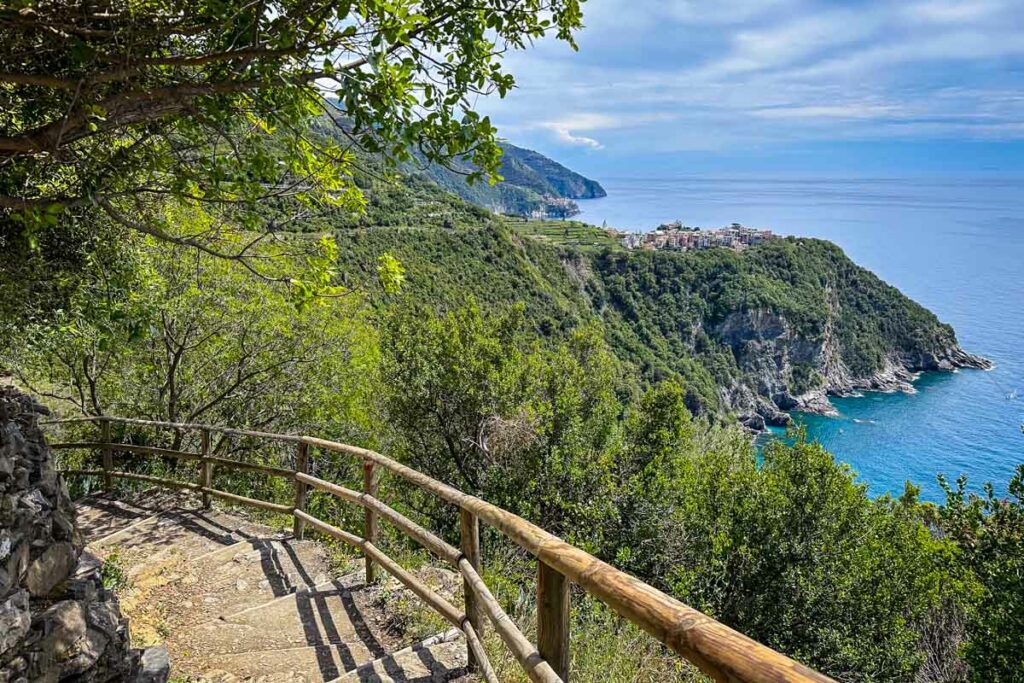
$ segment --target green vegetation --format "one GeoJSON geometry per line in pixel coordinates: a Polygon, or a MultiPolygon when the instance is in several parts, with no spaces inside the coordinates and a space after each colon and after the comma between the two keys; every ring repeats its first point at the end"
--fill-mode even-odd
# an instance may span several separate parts
{"type": "Polygon", "coordinates": [[[966,493],[966,479],[960,478],[955,489],[940,478],[948,496],[946,504],[933,510],[932,522],[956,543],[961,560],[975,583],[976,601],[967,619],[964,658],[976,680],[1007,681],[1021,680],[1024,675],[1024,655],[1020,649],[1021,635],[1024,631],[1024,463],[1019,466],[1008,487],[1009,498],[1000,499],[994,495],[991,485],[986,485],[984,496],[966,493]]]}
{"type": "MultiPolygon", "coordinates": [[[[390,451],[414,466],[480,495],[539,523],[756,638],[831,673],[854,672],[865,680],[908,680],[920,670],[929,654],[920,644],[942,608],[965,612],[970,608],[962,568],[948,565],[956,546],[932,534],[912,493],[897,501],[886,498],[872,500],[850,472],[817,444],[773,445],[765,450],[760,467],[750,441],[737,431],[691,420],[683,388],[667,381],[641,392],[597,335],[582,329],[550,349],[540,348],[521,335],[518,312],[490,318],[470,307],[435,320],[417,313],[401,315],[395,331],[385,333],[385,387],[397,387],[385,396],[385,411],[396,434],[390,451]]],[[[411,508],[431,518],[433,528],[451,526],[450,516],[432,513],[432,502],[410,490],[403,495],[411,508]]]]}
{"type": "Polygon", "coordinates": [[[115,550],[109,554],[103,561],[101,572],[101,582],[104,589],[117,593],[119,593],[130,586],[130,582],[127,573],[121,563],[122,561],[119,551],[115,550]]]}
{"type": "MultiPolygon", "coordinates": [[[[338,236],[341,258],[338,269],[353,282],[367,280],[366,264],[383,251],[391,252],[407,267],[405,298],[444,312],[472,297],[485,306],[523,304],[530,323],[542,337],[553,338],[595,321],[614,353],[650,382],[681,376],[687,389],[690,411],[721,415],[744,407],[724,402],[720,390],[748,384],[756,395],[754,380],[742,362],[744,343],[758,335],[757,330],[727,331],[724,325],[733,315],[766,310],[780,317],[790,331],[788,337],[821,348],[830,333],[840,358],[854,377],[867,377],[882,369],[887,357],[926,358],[942,354],[957,345],[952,329],[936,320],[934,315],[849,260],[835,245],[811,238],[776,240],[740,253],[722,249],[682,253],[625,251],[602,229],[573,222],[503,219],[478,228],[345,231],[338,236]]],[[[780,352],[791,353],[792,370],[777,380],[795,396],[823,385],[822,359],[799,349],[796,341],[780,352]]],[[[385,307],[391,300],[370,289],[370,300],[385,307]]]]}
{"type": "Polygon", "coordinates": [[[516,221],[509,219],[505,223],[509,228],[520,234],[534,237],[563,248],[580,248],[585,250],[600,249],[617,250],[621,248],[620,239],[610,231],[595,227],[585,223],[569,220],[530,220],[516,221]]]}
{"type": "Polygon", "coordinates": [[[366,200],[353,177],[360,166],[355,153],[373,155],[388,168],[413,160],[412,152],[432,163],[469,163],[471,179],[498,180],[501,152],[492,123],[473,109],[477,96],[505,96],[516,83],[503,64],[503,56],[549,34],[575,47],[573,33],[583,25],[579,0],[487,0],[471,5],[424,0],[341,1],[277,0],[269,4],[235,0],[112,0],[99,10],[87,0],[52,3],[17,1],[0,7],[0,243],[6,257],[25,258],[47,242],[60,242],[64,249],[40,252],[46,257],[94,249],[106,230],[94,220],[101,214],[124,235],[144,235],[257,266],[245,246],[232,239],[234,226],[271,243],[287,219],[266,220],[264,204],[282,202],[302,215],[323,206],[358,214],[366,200]],[[167,216],[167,207],[205,213],[202,231],[167,216]],[[338,137],[309,136],[309,122],[323,116],[338,130],[338,137]]]}
{"type": "MultiPolygon", "coordinates": [[[[612,301],[602,288],[613,276],[599,268],[637,256],[643,266],[674,268],[675,286],[703,293],[706,321],[725,314],[726,293],[787,254],[831,254],[833,246],[796,240],[742,255],[712,252],[674,257],[695,269],[725,264],[705,285],[682,265],[656,254],[629,255],[597,248],[568,248],[497,226],[476,230],[379,229],[341,232],[339,258],[350,283],[344,296],[294,303],[286,288],[256,281],[242,266],[205,256],[187,258],[144,244],[122,282],[96,281],[51,337],[32,333],[12,364],[51,395],[62,394],[89,410],[158,417],[177,416],[285,431],[309,431],[378,448],[425,472],[523,515],[767,644],[844,680],[903,681],[930,671],[956,672],[943,680],[1013,680],[1021,664],[1012,635],[1020,632],[1021,500],[973,499],[959,489],[945,506],[921,505],[912,490],[898,500],[870,498],[851,472],[815,443],[773,444],[759,461],[748,436],[733,426],[690,414],[691,386],[682,372],[664,378],[637,372],[609,321],[629,321],[621,311],[599,315],[593,301],[612,301]],[[379,281],[375,267],[348,268],[386,251],[399,260],[406,275],[400,293],[379,281]]],[[[592,681],[605,669],[643,680],[694,680],[694,672],[627,627],[590,600],[579,600],[573,619],[580,633],[575,661],[592,681]]],[[[512,614],[526,623],[533,608],[517,596],[529,582],[529,565],[491,535],[485,542],[494,565],[489,577],[512,614]]],[[[455,541],[451,515],[430,499],[390,479],[388,496],[405,513],[455,541]]],[[[287,503],[291,487],[262,477],[219,470],[217,487],[287,503]]],[[[255,449],[243,438],[215,444],[222,455],[288,465],[292,449],[255,449]]],[[[311,512],[345,528],[358,529],[362,515],[317,493],[310,499],[311,512]]],[[[358,486],[358,463],[327,457],[315,462],[317,476],[358,486]]],[[[125,456],[126,469],[191,478],[177,463],[125,456]]],[[[172,446],[176,435],[132,428],[117,437],[172,446]]],[[[383,545],[403,558],[419,552],[404,538],[388,537],[383,545]]],[[[757,295],[783,298],[787,281],[757,295]]],[[[621,291],[655,291],[649,278],[621,291]]],[[[787,308],[800,320],[799,298],[787,308]]]]}
{"type": "MultiPolygon", "coordinates": [[[[962,481],[941,506],[920,504],[912,485],[901,498],[870,498],[853,473],[804,437],[757,452],[729,414],[768,394],[800,394],[826,381],[819,352],[828,343],[850,374],[868,376],[894,357],[927,360],[956,347],[952,329],[822,241],[782,239],[738,253],[721,249],[681,254],[624,251],[603,231],[572,222],[527,222],[491,215],[418,175],[396,182],[394,168],[423,159],[492,178],[502,168],[511,182],[479,190],[447,186],[475,199],[596,193],[598,188],[529,152],[509,147],[502,167],[492,125],[469,106],[475,94],[512,88],[500,56],[550,31],[568,42],[582,21],[576,0],[452,3],[400,0],[338,3],[142,0],[91,14],[84,3],[19,3],[0,12],[0,232],[0,365],[60,411],[240,425],[269,431],[308,432],[379,449],[425,472],[516,512],[725,622],[843,681],[1019,681],[1023,675],[1024,467],[1010,484],[1007,500],[968,494],[962,481]],[[334,80],[336,101],[326,102],[313,81],[334,80]],[[68,40],[51,39],[57,25],[68,40]]],[[[694,671],[587,598],[574,611],[578,680],[693,680],[694,671]]],[[[493,534],[485,538],[495,592],[516,619],[530,621],[529,564],[493,534]]],[[[409,516],[454,540],[452,515],[417,491],[389,481],[390,500],[409,516]]],[[[289,502],[289,482],[220,468],[214,486],[265,500],[289,502]]],[[[225,436],[211,445],[219,456],[291,466],[294,449],[225,436]]],[[[195,450],[195,434],[119,426],[114,439],[195,450]]],[[[357,529],[362,513],[315,492],[308,509],[342,528],[357,529]]],[[[125,455],[124,470],[193,479],[195,471],[174,460],[125,455]]],[[[359,463],[321,455],[313,474],[343,484],[358,485],[359,463]]],[[[428,561],[408,540],[389,535],[381,545],[413,563],[428,561]]],[[[97,453],[64,454],[65,464],[94,467],[97,453]]],[[[83,440],[90,425],[68,426],[68,441],[83,440]]],[[[116,559],[104,580],[119,583],[116,559]]]]}
{"type": "Polygon", "coordinates": [[[574,199],[586,199],[604,197],[606,193],[600,184],[568,169],[557,162],[535,151],[517,147],[508,143],[501,143],[503,152],[500,172],[507,183],[528,188],[542,195],[549,195],[574,199]]]}
{"type": "MultiPolygon", "coordinates": [[[[841,352],[851,367],[875,367],[874,353],[926,353],[952,333],[928,313],[847,260],[833,245],[813,240],[779,240],[744,252],[632,253],[617,247],[603,231],[573,223],[484,218],[460,201],[415,184],[391,187],[395,204],[378,203],[380,218],[398,218],[407,207],[448,206],[452,226],[340,227],[333,242],[320,237],[332,215],[289,239],[298,246],[289,257],[273,245],[254,247],[262,278],[240,263],[150,241],[103,249],[74,269],[60,313],[19,330],[3,360],[28,385],[73,411],[244,425],[275,431],[312,432],[382,450],[419,469],[524,516],[751,636],[844,680],[1011,680],[1020,662],[1011,644],[990,634],[1019,634],[1020,504],[953,493],[946,507],[921,505],[911,490],[899,500],[870,498],[851,473],[815,443],[773,444],[758,458],[748,436],[730,422],[719,390],[745,378],[729,337],[719,327],[739,311],[771,310],[804,340],[819,340],[827,329],[860,342],[841,352]],[[333,296],[305,297],[277,279],[297,266],[329,283],[333,296]]],[[[642,680],[695,680],[694,671],[582,597],[574,613],[582,679],[599,680],[603,670],[642,680]]],[[[534,608],[518,597],[531,580],[528,563],[495,537],[486,539],[489,556],[503,560],[489,575],[512,614],[526,624],[534,608]]],[[[406,514],[455,541],[452,516],[415,491],[390,480],[391,500],[406,514]]],[[[285,504],[292,494],[288,482],[219,469],[216,487],[285,504]]],[[[237,438],[216,440],[214,450],[224,456],[280,465],[291,465],[292,448],[266,448],[237,438]]],[[[311,495],[310,511],[344,528],[358,529],[362,514],[321,494],[311,495]]],[[[176,461],[124,455],[125,470],[192,479],[194,472],[176,461]]],[[[194,436],[123,427],[116,439],[195,449],[194,436]]],[[[323,478],[358,487],[359,465],[342,458],[319,458],[313,471],[323,478]]],[[[415,564],[425,558],[409,541],[393,535],[382,544],[415,564]]],[[[795,365],[790,380],[805,387],[819,381],[816,367],[795,365]]],[[[202,214],[177,209],[168,218],[183,223],[202,221],[202,214]]],[[[96,454],[69,455],[88,467],[96,454]]]]}
{"type": "Polygon", "coordinates": [[[442,188],[459,196],[467,201],[499,213],[517,216],[545,215],[554,216],[569,216],[579,212],[575,203],[554,201],[560,199],[585,199],[605,196],[605,192],[599,184],[576,173],[537,152],[520,148],[508,143],[501,143],[502,154],[499,172],[503,180],[495,185],[465,183],[465,177],[477,168],[471,164],[433,164],[426,162],[408,165],[407,170],[413,178],[425,176],[442,188]]]}

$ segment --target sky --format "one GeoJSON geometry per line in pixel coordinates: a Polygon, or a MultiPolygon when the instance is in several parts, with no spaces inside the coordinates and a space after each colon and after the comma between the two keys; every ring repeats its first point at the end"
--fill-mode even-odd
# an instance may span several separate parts
{"type": "Polygon", "coordinates": [[[869,0],[841,2],[802,0],[588,0],[584,6],[585,29],[578,35],[579,53],[552,38],[506,58],[519,86],[503,100],[492,98],[479,103],[507,140],[540,151],[582,172],[630,174],[640,168],[661,173],[721,171],[798,173],[807,171],[862,174],[987,172],[1024,174],[1024,0],[869,0]]]}

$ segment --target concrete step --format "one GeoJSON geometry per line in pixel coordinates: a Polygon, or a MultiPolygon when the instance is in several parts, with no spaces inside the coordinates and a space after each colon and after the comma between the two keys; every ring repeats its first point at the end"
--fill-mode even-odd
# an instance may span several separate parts
{"type": "Polygon", "coordinates": [[[171,509],[140,520],[116,533],[96,540],[88,546],[104,558],[116,551],[120,562],[131,578],[145,571],[150,572],[159,567],[164,572],[166,567],[184,563],[244,540],[244,536],[236,532],[234,528],[223,525],[216,515],[193,510],[171,509]]]}
{"type": "Polygon", "coordinates": [[[265,604],[275,599],[330,582],[330,568],[324,551],[318,544],[308,541],[257,538],[242,541],[213,551],[177,568],[177,573],[164,587],[152,594],[150,599],[177,606],[167,624],[174,630],[265,604]]]}
{"type": "Polygon", "coordinates": [[[460,641],[437,639],[410,648],[391,631],[377,601],[382,587],[365,588],[362,569],[333,579],[327,552],[322,546],[224,512],[201,509],[197,496],[148,492],[126,499],[95,497],[79,503],[79,523],[93,551],[105,559],[115,553],[129,580],[121,605],[131,620],[133,635],[142,644],[163,642],[170,652],[174,678],[193,681],[323,682],[328,681],[449,681],[465,673],[465,645],[460,641]]]}
{"type": "Polygon", "coordinates": [[[332,683],[439,683],[465,678],[467,674],[467,654],[465,642],[452,631],[430,640],[395,652],[367,663],[338,677],[332,683]]]}
{"type": "Polygon", "coordinates": [[[173,508],[142,518],[117,532],[98,538],[88,545],[102,557],[118,550],[122,560],[129,568],[129,576],[138,564],[151,566],[162,563],[173,557],[183,561],[191,561],[218,550],[252,538],[282,538],[286,535],[227,514],[212,510],[173,508]]]}
{"type": "Polygon", "coordinates": [[[117,532],[141,520],[174,506],[167,504],[167,495],[154,495],[152,499],[139,501],[118,499],[100,494],[76,501],[76,512],[77,524],[87,542],[91,542],[117,532]]]}
{"type": "Polygon", "coordinates": [[[362,643],[357,642],[242,653],[197,658],[190,662],[190,667],[201,666],[196,676],[202,680],[216,680],[225,672],[229,672],[238,680],[249,682],[274,683],[281,681],[324,682],[334,680],[345,673],[375,659],[362,643]]]}
{"type": "Polygon", "coordinates": [[[362,575],[353,575],[289,595],[198,625],[190,631],[192,638],[201,643],[205,651],[214,654],[227,654],[362,642],[372,659],[385,653],[378,638],[380,625],[366,620],[360,594],[351,587],[361,584],[362,575]]]}

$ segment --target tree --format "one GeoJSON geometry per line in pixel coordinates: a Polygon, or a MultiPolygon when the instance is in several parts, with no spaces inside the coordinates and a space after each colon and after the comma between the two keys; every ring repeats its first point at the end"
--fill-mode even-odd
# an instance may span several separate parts
{"type": "Polygon", "coordinates": [[[673,594],[750,636],[844,681],[913,681],[925,658],[921,635],[926,621],[956,587],[946,568],[949,542],[933,537],[921,518],[916,499],[871,498],[846,465],[839,463],[820,445],[800,438],[792,445],[774,442],[763,449],[760,466],[750,443],[742,444],[722,432],[699,435],[693,456],[673,495],[675,536],[665,539],[676,551],[669,577],[673,594]]]}
{"type": "MultiPolygon", "coordinates": [[[[21,382],[43,396],[90,415],[118,415],[173,422],[236,425],[281,432],[315,430],[349,438],[364,438],[368,429],[371,388],[377,365],[376,334],[360,312],[360,301],[352,296],[319,298],[297,308],[280,288],[254,279],[239,265],[183,247],[168,247],[150,242],[128,252],[120,251],[117,264],[96,264],[67,308],[57,313],[55,325],[50,320],[27,327],[20,342],[2,350],[21,382]],[[122,261],[125,252],[134,256],[131,262],[122,261]]],[[[290,264],[282,262],[275,267],[286,270],[290,264]]]]}
{"type": "Polygon", "coordinates": [[[65,218],[99,210],[134,231],[230,258],[245,259],[246,245],[219,244],[217,226],[198,232],[168,222],[158,207],[168,200],[205,207],[235,207],[232,219],[262,234],[281,231],[281,222],[261,221],[252,208],[267,198],[287,198],[302,206],[325,202],[357,210],[363,199],[351,179],[354,148],[392,159],[408,159],[412,147],[431,162],[463,156],[478,168],[473,175],[494,176],[501,156],[492,124],[472,109],[477,94],[507,95],[515,80],[501,68],[503,55],[551,32],[572,44],[572,32],[581,26],[580,0],[255,0],[14,0],[0,10],[0,241],[39,244],[39,234],[65,218]],[[349,141],[345,146],[308,134],[310,118],[327,115],[349,141]]]}
{"type": "Polygon", "coordinates": [[[675,494],[684,487],[681,478],[686,475],[695,456],[695,428],[685,404],[686,389],[677,381],[669,380],[648,389],[629,409],[625,420],[623,446],[614,465],[616,521],[606,535],[606,555],[615,559],[616,566],[641,576],[654,577],[670,575],[678,556],[670,540],[678,535],[674,531],[676,503],[675,494]]]}
{"type": "Polygon", "coordinates": [[[539,350],[523,365],[520,385],[525,388],[524,407],[519,412],[532,434],[517,450],[506,455],[500,481],[506,486],[504,500],[548,530],[596,552],[601,542],[601,533],[615,513],[612,468],[620,449],[621,431],[619,422],[622,406],[616,391],[621,385],[619,368],[596,326],[586,326],[571,333],[566,340],[549,349],[539,350]]]}
{"type": "Polygon", "coordinates": [[[523,332],[523,311],[519,307],[485,317],[473,301],[465,307],[439,315],[421,306],[401,308],[385,317],[382,333],[385,358],[383,373],[385,412],[396,436],[395,448],[408,464],[463,489],[477,493],[484,492],[489,469],[494,462],[496,445],[491,438],[502,416],[508,416],[523,396],[517,379],[528,351],[523,332]]]}
{"type": "MultiPolygon", "coordinates": [[[[521,306],[484,314],[472,303],[439,316],[419,306],[390,314],[383,325],[383,410],[392,439],[388,450],[414,468],[524,516],[579,542],[590,543],[599,533],[612,503],[610,468],[618,443],[620,403],[615,393],[617,366],[595,329],[580,330],[561,343],[545,348],[528,335],[521,306]]],[[[440,526],[451,522],[451,516],[443,512],[434,519],[440,526]]],[[[431,513],[429,498],[420,505],[422,512],[431,513]]]]}
{"type": "Polygon", "coordinates": [[[968,642],[964,646],[964,657],[970,667],[972,680],[1001,682],[1018,681],[1024,679],[1024,651],[1021,647],[1021,638],[1024,633],[1024,464],[1018,466],[1008,486],[1008,497],[998,498],[991,484],[986,484],[983,495],[968,493],[966,477],[958,478],[955,488],[939,477],[948,499],[945,504],[935,510],[935,522],[939,529],[957,542],[963,563],[973,574],[980,587],[976,602],[968,614],[967,625],[968,642]]]}

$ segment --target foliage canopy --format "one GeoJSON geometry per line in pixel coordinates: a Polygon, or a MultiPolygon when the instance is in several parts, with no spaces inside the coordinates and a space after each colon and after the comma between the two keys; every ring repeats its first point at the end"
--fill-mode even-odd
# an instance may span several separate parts
{"type": "Polygon", "coordinates": [[[240,259],[245,249],[217,244],[217,230],[182,230],[152,206],[168,200],[200,206],[236,208],[235,222],[261,233],[280,231],[279,221],[262,221],[254,208],[261,200],[286,197],[307,205],[325,203],[358,211],[364,199],[352,179],[355,148],[392,160],[407,160],[413,150],[432,162],[461,157],[473,163],[475,176],[493,176],[501,160],[493,126],[471,106],[477,94],[506,95],[515,81],[502,65],[503,55],[549,33],[573,44],[572,32],[581,26],[580,0],[485,0],[478,2],[435,0],[102,0],[43,1],[14,0],[0,10],[0,237],[11,245],[20,239],[38,245],[40,233],[63,219],[99,210],[138,232],[240,259]],[[341,130],[345,143],[309,136],[309,119],[325,114],[341,130]]]}

